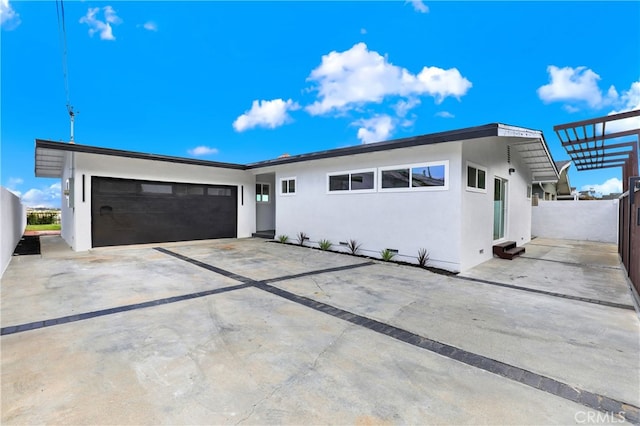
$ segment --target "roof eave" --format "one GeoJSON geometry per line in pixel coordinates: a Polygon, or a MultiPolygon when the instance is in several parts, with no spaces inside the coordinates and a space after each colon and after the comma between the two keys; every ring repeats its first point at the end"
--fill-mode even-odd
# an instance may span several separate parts
{"type": "Polygon", "coordinates": [[[499,124],[495,123],[485,125],[412,137],[386,141],[328,150],[257,162],[251,163],[247,165],[247,169],[254,169],[292,163],[353,155],[419,146],[440,143],[474,139],[498,135],[499,124]]]}
{"type": "MultiPolygon", "coordinates": [[[[161,155],[142,153],[140,152],[114,149],[67,143],[36,139],[36,157],[37,159],[39,149],[46,149],[65,152],[78,152],[92,154],[122,157],[176,163],[182,164],[197,165],[208,167],[215,167],[240,170],[247,170],[246,166],[241,164],[218,162],[161,155]]],[[[36,166],[36,176],[38,176],[37,165],[36,166]]]]}

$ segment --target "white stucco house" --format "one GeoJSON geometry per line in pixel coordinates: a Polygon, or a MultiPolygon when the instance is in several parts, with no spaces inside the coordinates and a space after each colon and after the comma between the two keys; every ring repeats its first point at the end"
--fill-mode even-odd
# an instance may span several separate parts
{"type": "Polygon", "coordinates": [[[431,265],[452,271],[463,271],[491,258],[493,244],[513,240],[520,246],[531,239],[531,206],[532,182],[557,182],[558,173],[541,132],[502,124],[480,126],[396,140],[291,156],[249,164],[232,164],[157,155],[41,140],[36,140],[36,177],[61,177],[64,192],[62,210],[62,236],[73,249],[80,251],[102,246],[231,237],[246,238],[259,231],[270,236],[287,235],[293,240],[300,231],[308,234],[310,245],[327,238],[340,250],[340,243],[353,238],[361,243],[362,253],[376,257],[385,248],[397,251],[396,259],[415,262],[420,247],[429,250],[431,265]]]}
{"type": "Polygon", "coordinates": [[[566,161],[556,161],[555,164],[559,177],[556,182],[540,181],[533,181],[533,194],[541,200],[578,200],[578,194],[570,184],[568,172],[572,162],[564,160],[566,161]]]}

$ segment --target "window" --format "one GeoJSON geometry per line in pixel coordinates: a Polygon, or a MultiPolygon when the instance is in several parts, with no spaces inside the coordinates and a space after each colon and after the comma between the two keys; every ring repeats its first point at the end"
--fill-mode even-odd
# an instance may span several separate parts
{"type": "Polygon", "coordinates": [[[284,178],[280,180],[281,184],[281,194],[284,195],[295,194],[296,192],[296,180],[295,176],[290,178],[284,178]]]}
{"type": "Polygon", "coordinates": [[[270,184],[264,183],[257,183],[256,186],[256,202],[261,203],[266,203],[270,202],[270,184]]]}
{"type": "MultiPolygon", "coordinates": [[[[207,188],[207,195],[212,196],[231,196],[231,189],[229,188],[214,187],[211,187],[207,188]]],[[[268,198],[268,193],[267,195],[267,200],[268,198]]]]}
{"type": "Polygon", "coordinates": [[[487,172],[485,168],[469,162],[467,164],[467,190],[477,192],[482,192],[486,193],[486,176],[487,172]]]}
{"type": "Polygon", "coordinates": [[[190,184],[174,184],[174,191],[176,195],[184,196],[191,195],[204,195],[204,187],[190,184]]]}
{"type": "Polygon", "coordinates": [[[337,175],[329,176],[329,191],[349,191],[349,174],[344,175],[337,175]]]}
{"type": "Polygon", "coordinates": [[[118,194],[122,194],[126,193],[133,194],[137,193],[137,187],[136,182],[127,180],[111,179],[104,179],[98,180],[99,192],[109,194],[109,193],[118,194]]]}
{"type": "Polygon", "coordinates": [[[170,184],[158,184],[144,183],[140,185],[143,193],[164,194],[172,194],[173,190],[173,186],[170,184]]]}
{"type": "Polygon", "coordinates": [[[448,189],[448,161],[443,162],[430,163],[380,168],[380,191],[417,190],[443,190],[448,189]]]}
{"type": "Polygon", "coordinates": [[[344,172],[328,175],[328,188],[329,192],[342,192],[361,191],[370,192],[375,191],[375,174],[374,170],[364,170],[360,171],[344,172]]]}

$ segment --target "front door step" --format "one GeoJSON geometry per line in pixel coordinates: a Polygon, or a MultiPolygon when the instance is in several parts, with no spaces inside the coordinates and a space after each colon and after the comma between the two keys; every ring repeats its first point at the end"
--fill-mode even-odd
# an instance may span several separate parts
{"type": "Polygon", "coordinates": [[[507,241],[493,246],[493,254],[501,258],[511,260],[515,257],[520,255],[525,252],[525,247],[516,247],[516,242],[512,241],[507,241]]]}

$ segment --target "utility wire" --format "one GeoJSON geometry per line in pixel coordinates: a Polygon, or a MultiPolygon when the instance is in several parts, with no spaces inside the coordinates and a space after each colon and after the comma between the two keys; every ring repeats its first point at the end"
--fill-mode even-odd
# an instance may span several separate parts
{"type": "Polygon", "coordinates": [[[68,79],[67,50],[67,43],[65,19],[64,6],[63,0],[56,0],[56,7],[58,23],[58,31],[62,54],[62,63],[63,75],[67,110],[71,116],[73,113],[73,108],[70,102],[70,93],[68,79]]]}

